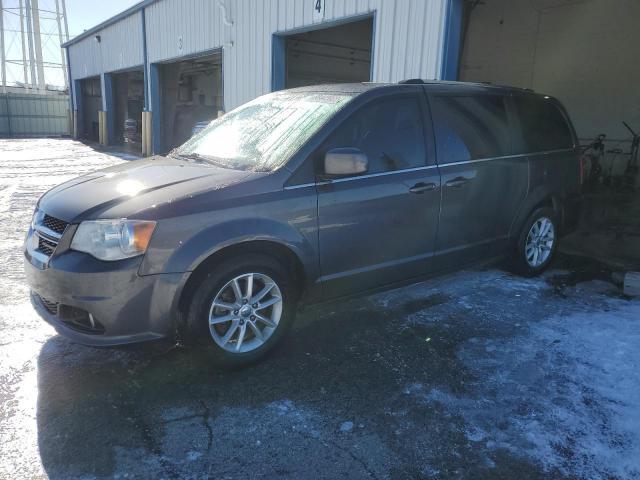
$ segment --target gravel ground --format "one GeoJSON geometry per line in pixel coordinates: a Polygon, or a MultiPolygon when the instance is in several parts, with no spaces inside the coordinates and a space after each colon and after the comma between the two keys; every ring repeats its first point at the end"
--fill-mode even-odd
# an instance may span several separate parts
{"type": "Polygon", "coordinates": [[[205,478],[309,478],[640,479],[640,302],[623,298],[599,265],[560,256],[546,276],[530,279],[516,277],[499,268],[464,271],[407,288],[304,312],[280,349],[259,365],[236,372],[222,372],[210,365],[206,351],[175,348],[167,343],[117,349],[95,349],[73,344],[60,337],[32,312],[22,274],[21,243],[36,200],[46,189],[73,176],[126,160],[68,140],[0,140],[0,411],[0,479],[205,478]]]}

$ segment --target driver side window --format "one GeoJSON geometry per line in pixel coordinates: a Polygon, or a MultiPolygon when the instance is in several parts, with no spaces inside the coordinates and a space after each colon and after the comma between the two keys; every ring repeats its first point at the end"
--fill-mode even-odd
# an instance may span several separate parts
{"type": "Polygon", "coordinates": [[[357,111],[337,128],[325,143],[322,149],[323,154],[335,148],[353,147],[360,150],[367,155],[369,162],[369,173],[380,173],[425,166],[426,162],[425,142],[421,108],[418,97],[405,95],[373,101],[357,111]]]}

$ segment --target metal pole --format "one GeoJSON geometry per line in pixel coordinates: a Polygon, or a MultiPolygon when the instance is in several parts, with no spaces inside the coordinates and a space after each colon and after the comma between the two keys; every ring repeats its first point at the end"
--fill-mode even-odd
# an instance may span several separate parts
{"type": "Polygon", "coordinates": [[[45,91],[45,78],[43,60],[42,52],[41,35],[39,17],[39,9],[38,0],[32,0],[33,21],[34,41],[35,46],[36,64],[38,75],[38,86],[40,90],[45,91]]]}
{"type": "Polygon", "coordinates": [[[58,31],[59,40],[61,53],[61,63],[65,88],[68,89],[68,85],[66,71],[65,51],[62,47],[63,42],[63,38],[60,19],[59,2],[58,0],[55,0],[55,4],[56,16],[58,31]]]}
{"type": "Polygon", "coordinates": [[[27,61],[26,58],[25,35],[24,24],[23,0],[19,0],[20,20],[21,45],[22,57],[23,71],[25,88],[28,88],[29,82],[27,61]]]}
{"type": "Polygon", "coordinates": [[[69,58],[69,48],[65,46],[66,55],[69,60],[67,64],[68,68],[67,75],[68,73],[69,96],[69,100],[70,126],[69,131],[73,138],[77,138],[76,132],[75,123],[76,114],[74,110],[74,87],[72,78],[71,73],[71,61],[69,58]]]}
{"type": "Polygon", "coordinates": [[[67,18],[66,5],[65,0],[61,0],[62,10],[62,15],[65,31],[65,42],[69,41],[69,37],[68,24],[67,18]]]}
{"type": "Polygon", "coordinates": [[[2,89],[6,94],[6,60],[5,55],[4,32],[3,18],[4,12],[2,0],[0,0],[0,59],[1,81],[2,89]]]}
{"type": "Polygon", "coordinates": [[[35,88],[36,84],[36,78],[34,58],[33,38],[32,31],[32,12],[30,0],[25,0],[25,10],[27,25],[27,35],[29,50],[29,55],[30,77],[31,79],[30,84],[31,88],[35,88]]]}

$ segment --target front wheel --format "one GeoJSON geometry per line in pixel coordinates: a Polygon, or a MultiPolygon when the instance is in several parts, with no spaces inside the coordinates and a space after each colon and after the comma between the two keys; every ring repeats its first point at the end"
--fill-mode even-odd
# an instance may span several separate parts
{"type": "Polygon", "coordinates": [[[531,276],[537,275],[546,269],[550,263],[556,250],[558,237],[558,231],[555,212],[549,208],[540,208],[533,213],[526,222],[520,235],[515,254],[515,265],[520,274],[531,276]]]}
{"type": "Polygon", "coordinates": [[[295,295],[290,284],[287,272],[276,260],[266,256],[250,254],[243,257],[235,257],[220,264],[202,282],[195,293],[189,313],[188,324],[191,335],[198,343],[209,346],[218,364],[232,367],[245,365],[254,362],[271,350],[278,342],[292,323],[295,315],[295,295]]]}

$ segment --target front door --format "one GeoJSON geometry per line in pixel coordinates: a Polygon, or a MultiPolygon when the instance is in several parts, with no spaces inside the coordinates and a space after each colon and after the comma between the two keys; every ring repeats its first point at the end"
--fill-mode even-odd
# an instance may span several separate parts
{"type": "Polygon", "coordinates": [[[332,148],[347,147],[358,148],[368,156],[370,170],[364,175],[318,183],[319,241],[323,292],[326,297],[340,296],[381,286],[424,274],[429,270],[434,248],[438,222],[440,195],[440,180],[437,168],[430,160],[432,148],[424,127],[426,104],[423,94],[416,89],[415,93],[380,97],[367,103],[355,112],[337,128],[320,149],[319,158],[332,148]]]}

